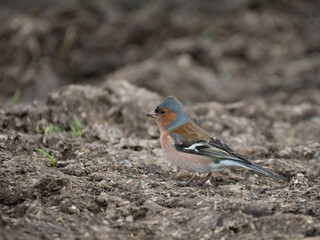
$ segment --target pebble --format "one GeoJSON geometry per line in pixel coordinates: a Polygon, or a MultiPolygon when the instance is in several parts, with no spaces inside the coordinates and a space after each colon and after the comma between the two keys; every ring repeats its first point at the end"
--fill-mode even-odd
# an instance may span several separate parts
{"type": "Polygon", "coordinates": [[[7,141],[8,139],[8,135],[4,134],[0,134],[0,141],[7,141]]]}
{"type": "Polygon", "coordinates": [[[124,165],[129,168],[131,168],[133,166],[131,162],[128,160],[122,160],[124,161],[120,161],[119,164],[124,165]]]}
{"type": "Polygon", "coordinates": [[[232,185],[225,185],[220,187],[225,191],[233,192],[238,193],[243,191],[242,188],[244,188],[240,185],[234,185],[230,184],[232,185]]]}
{"type": "Polygon", "coordinates": [[[300,178],[304,177],[304,174],[302,173],[297,173],[297,177],[300,178]]]}
{"type": "Polygon", "coordinates": [[[257,178],[256,180],[256,177],[252,176],[249,176],[248,181],[250,181],[252,183],[256,182],[257,178]]]}
{"type": "Polygon", "coordinates": [[[68,210],[70,214],[75,214],[79,212],[79,211],[75,205],[70,205],[72,206],[68,207],[68,210]]]}
{"type": "Polygon", "coordinates": [[[133,222],[133,216],[131,215],[129,216],[127,216],[125,220],[127,221],[125,222],[133,222]]]}
{"type": "Polygon", "coordinates": [[[147,183],[142,180],[140,183],[141,187],[143,188],[147,186],[149,184],[147,183]]]}

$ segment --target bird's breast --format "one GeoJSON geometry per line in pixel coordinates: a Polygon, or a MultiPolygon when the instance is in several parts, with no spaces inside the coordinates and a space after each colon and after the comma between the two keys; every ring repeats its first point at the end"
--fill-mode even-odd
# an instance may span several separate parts
{"type": "Polygon", "coordinates": [[[174,140],[167,134],[161,134],[161,136],[160,140],[162,149],[164,152],[169,161],[180,168],[193,172],[211,172],[212,168],[211,166],[212,160],[209,158],[205,156],[190,154],[178,151],[175,147],[174,140]]]}

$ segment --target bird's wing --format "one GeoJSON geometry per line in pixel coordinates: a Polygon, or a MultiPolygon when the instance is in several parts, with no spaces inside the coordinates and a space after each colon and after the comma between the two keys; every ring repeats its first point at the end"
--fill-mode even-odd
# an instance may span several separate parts
{"type": "Polygon", "coordinates": [[[243,156],[233,150],[230,145],[226,144],[221,140],[217,138],[211,138],[207,141],[201,140],[197,141],[193,140],[185,141],[178,133],[168,134],[173,139],[175,146],[176,150],[187,153],[206,156],[212,158],[214,163],[219,164],[226,166],[238,166],[246,168],[266,175],[275,179],[280,179],[281,177],[277,174],[256,164],[252,163],[243,156]]]}
{"type": "Polygon", "coordinates": [[[176,150],[187,153],[206,156],[211,157],[216,161],[225,160],[232,160],[240,162],[251,163],[246,158],[233,150],[230,145],[226,144],[221,140],[217,138],[211,138],[207,141],[202,140],[194,141],[187,141],[182,138],[179,134],[174,133],[169,135],[173,139],[175,146],[176,150]]]}
{"type": "Polygon", "coordinates": [[[224,142],[218,138],[214,137],[215,138],[211,138],[209,142],[210,146],[220,149],[232,156],[236,157],[239,160],[243,160],[241,161],[249,163],[251,162],[242,155],[238,153],[228,144],[224,142]]]}

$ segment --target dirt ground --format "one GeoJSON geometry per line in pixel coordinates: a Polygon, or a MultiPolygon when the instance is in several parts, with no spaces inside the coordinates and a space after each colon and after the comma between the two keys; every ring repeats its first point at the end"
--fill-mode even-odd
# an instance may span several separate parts
{"type": "Polygon", "coordinates": [[[88,0],[52,1],[1,0],[0,8],[0,166],[0,239],[233,239],[320,239],[320,27],[320,1],[262,1],[256,0],[198,1],[88,0]],[[283,180],[277,181],[243,169],[231,168],[216,173],[204,186],[182,187],[177,183],[188,180],[193,174],[176,168],[166,160],[160,147],[158,130],[155,122],[146,118],[145,113],[153,109],[169,94],[180,98],[189,117],[202,127],[225,140],[241,153],[253,161],[283,176],[283,180]],[[47,151],[54,159],[57,167],[52,167],[50,159],[36,149],[47,151]]]}

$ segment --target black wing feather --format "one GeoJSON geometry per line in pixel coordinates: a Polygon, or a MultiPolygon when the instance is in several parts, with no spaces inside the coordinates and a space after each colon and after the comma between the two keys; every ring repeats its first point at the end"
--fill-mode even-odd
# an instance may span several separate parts
{"type": "Polygon", "coordinates": [[[207,150],[211,150],[216,149],[215,156],[218,158],[225,158],[232,157],[233,161],[237,159],[244,162],[251,163],[245,157],[238,153],[233,150],[232,147],[218,138],[215,137],[210,139],[209,141],[200,140],[196,141],[187,141],[180,136],[180,135],[176,133],[174,133],[170,134],[170,136],[174,141],[175,145],[175,148],[179,151],[180,151],[193,154],[210,156],[210,154],[207,150]]]}
{"type": "Polygon", "coordinates": [[[218,138],[214,137],[215,138],[210,138],[209,144],[214,147],[219,148],[227,152],[231,155],[232,155],[246,162],[251,163],[251,162],[242,155],[238,153],[228,144],[224,142],[218,138]]]}

